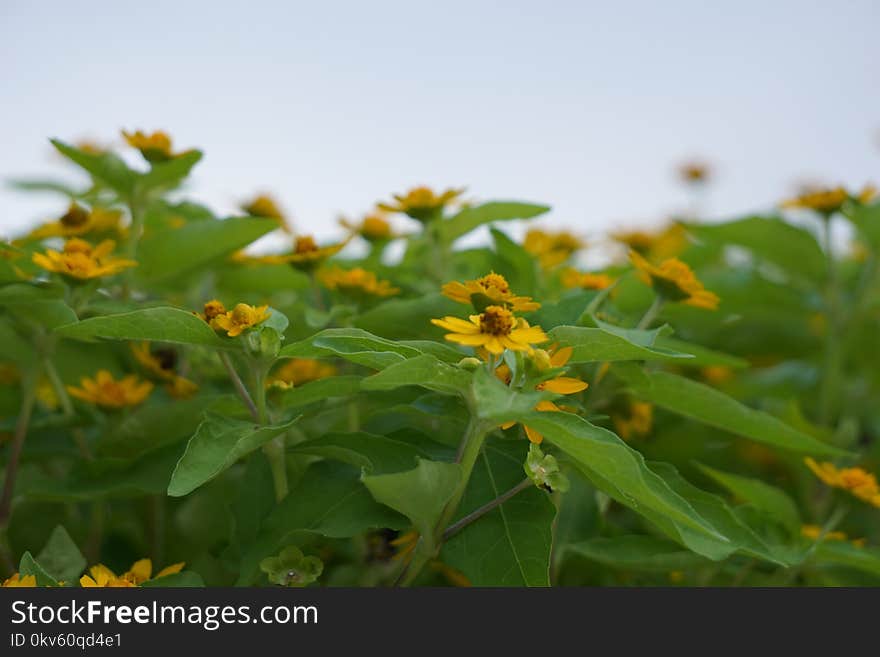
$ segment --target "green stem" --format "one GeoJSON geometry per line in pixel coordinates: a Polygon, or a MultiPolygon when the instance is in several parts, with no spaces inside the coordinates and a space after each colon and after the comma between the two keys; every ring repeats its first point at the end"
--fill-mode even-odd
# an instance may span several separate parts
{"type": "Polygon", "coordinates": [[[455,462],[460,465],[462,475],[459,483],[446,506],[434,530],[434,535],[430,537],[421,536],[412,559],[398,578],[398,584],[405,587],[410,585],[417,577],[423,569],[436,555],[442,543],[444,531],[454,516],[463,497],[476,461],[481,451],[489,427],[471,415],[470,421],[460,444],[455,462]]]}
{"type": "Polygon", "coordinates": [[[32,372],[26,379],[23,386],[23,396],[20,409],[15,428],[9,456],[7,463],[2,496],[0,500],[0,526],[6,527],[10,516],[15,483],[20,462],[21,453],[35,402],[37,381],[39,377],[38,372],[32,372]]]}
{"type": "MultiPolygon", "coordinates": [[[[68,393],[55,367],[50,358],[46,357],[43,360],[43,364],[46,375],[59,401],[64,416],[71,419],[75,414],[73,405],[68,393]]],[[[86,460],[92,460],[94,459],[85,437],[81,429],[75,427],[70,431],[73,438],[82,457],[86,460]]]]}
{"type": "Polygon", "coordinates": [[[840,383],[841,358],[840,331],[841,324],[840,311],[840,283],[832,248],[832,217],[828,217],[823,220],[823,232],[828,271],[828,279],[826,295],[826,306],[827,330],[822,381],[819,402],[819,423],[827,426],[832,420],[833,413],[840,383]]]}
{"type": "Polygon", "coordinates": [[[526,478],[515,486],[491,501],[478,508],[451,525],[443,532],[442,539],[444,542],[478,519],[496,508],[519,493],[533,486],[533,482],[528,478],[526,478]]]}
{"type": "MultiPolygon", "coordinates": [[[[218,352],[220,359],[224,366],[236,392],[250,413],[255,422],[261,423],[259,408],[258,409],[234,367],[229,355],[225,352],[218,352]]],[[[264,396],[266,391],[263,391],[264,396]]]]}
{"type": "Polygon", "coordinates": [[[152,556],[154,564],[159,564],[164,563],[165,531],[165,520],[166,516],[165,499],[164,495],[155,495],[150,497],[150,508],[152,536],[152,556]]]}
{"type": "MultiPolygon", "coordinates": [[[[269,462],[273,480],[273,486],[277,502],[281,502],[289,493],[288,485],[284,435],[283,434],[274,438],[263,446],[263,450],[269,462]]],[[[256,406],[258,422],[263,425],[269,424],[269,417],[266,398],[266,377],[270,368],[257,364],[255,368],[255,388],[256,406]]]]}
{"type": "Polygon", "coordinates": [[[783,571],[784,576],[782,582],[782,586],[787,586],[794,582],[798,575],[802,572],[808,561],[814,554],[827,535],[836,529],[846,516],[851,508],[845,503],[841,503],[836,508],[822,527],[816,539],[807,551],[798,565],[787,571],[783,571]]]}
{"type": "Polygon", "coordinates": [[[641,319],[636,326],[636,329],[641,330],[647,329],[654,320],[659,314],[665,304],[665,299],[662,295],[657,294],[654,300],[641,319]]]}

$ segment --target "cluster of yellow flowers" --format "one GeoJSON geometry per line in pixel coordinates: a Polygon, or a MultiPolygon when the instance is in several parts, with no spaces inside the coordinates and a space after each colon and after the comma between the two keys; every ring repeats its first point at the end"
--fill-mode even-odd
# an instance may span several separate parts
{"type": "Polygon", "coordinates": [[[839,468],[830,462],[817,463],[813,458],[806,458],[805,463],[816,476],[827,485],[847,491],[857,498],[874,506],[880,508],[880,485],[874,475],[859,467],[839,468]]]}
{"type": "Polygon", "coordinates": [[[47,271],[61,274],[72,279],[85,280],[114,275],[125,269],[136,266],[136,261],[115,257],[111,255],[116,246],[115,241],[108,239],[95,246],[80,238],[72,238],[66,241],[61,252],[49,248],[45,253],[34,253],[32,259],[35,264],[47,271]]]}
{"type": "Polygon", "coordinates": [[[214,299],[204,304],[203,313],[195,313],[200,317],[216,331],[225,331],[228,337],[236,337],[240,335],[246,330],[258,325],[268,319],[271,315],[267,305],[253,306],[242,303],[237,304],[233,309],[228,311],[222,302],[214,299]]]}

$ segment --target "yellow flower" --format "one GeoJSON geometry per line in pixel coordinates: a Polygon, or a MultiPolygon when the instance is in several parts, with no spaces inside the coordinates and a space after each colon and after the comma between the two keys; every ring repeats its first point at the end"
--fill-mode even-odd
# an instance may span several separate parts
{"type": "Polygon", "coordinates": [[[270,378],[268,382],[272,385],[278,384],[298,386],[302,384],[336,375],[338,369],[333,365],[317,359],[296,358],[286,361],[270,378]]]}
{"type": "Polygon", "coordinates": [[[359,235],[369,242],[373,243],[384,242],[394,239],[398,236],[394,231],[389,221],[380,212],[375,212],[365,216],[359,223],[354,223],[343,217],[338,220],[340,224],[354,235],[359,235]]]}
{"type": "Polygon", "coordinates": [[[698,161],[692,161],[683,163],[678,169],[681,179],[687,183],[703,183],[710,177],[711,171],[709,167],[706,163],[698,161]]]}
{"type": "Polygon", "coordinates": [[[400,292],[399,288],[393,286],[389,281],[379,280],[375,274],[360,267],[348,270],[337,267],[322,271],[318,274],[320,280],[328,289],[335,290],[352,295],[364,294],[377,297],[385,297],[392,296],[400,292]]]}
{"type": "Polygon", "coordinates": [[[876,187],[867,184],[858,194],[852,194],[845,188],[841,186],[824,188],[811,186],[807,188],[800,194],[793,198],[785,200],[781,204],[782,208],[812,210],[827,216],[839,211],[845,203],[851,201],[859,203],[866,203],[873,199],[877,192],[876,187]]]}
{"type": "Polygon", "coordinates": [[[497,305],[502,306],[510,310],[525,312],[540,309],[540,304],[533,301],[530,297],[514,295],[504,276],[492,272],[480,278],[462,283],[457,281],[449,282],[442,287],[442,293],[447,297],[457,302],[474,306],[476,310],[480,311],[487,305],[497,305]]]}
{"type": "Polygon", "coordinates": [[[82,152],[92,155],[100,155],[107,152],[107,148],[101,144],[92,140],[84,139],[85,140],[80,140],[75,143],[75,147],[82,152]]]}
{"type": "Polygon", "coordinates": [[[253,306],[239,302],[232,310],[222,314],[218,314],[210,321],[210,325],[216,330],[226,331],[228,337],[236,337],[246,330],[259,324],[268,319],[271,314],[268,310],[268,305],[258,306],[253,306]]]}
{"type": "Polygon", "coordinates": [[[651,404],[645,402],[631,401],[623,412],[613,414],[612,419],[617,433],[623,440],[628,441],[636,437],[645,436],[650,433],[653,425],[653,408],[651,404]]]}
{"type": "MultiPolygon", "coordinates": [[[[804,537],[816,540],[820,537],[822,529],[819,525],[803,525],[801,529],[801,533],[804,537]]],[[[824,539],[834,541],[844,541],[848,540],[848,536],[843,531],[832,531],[825,534],[824,539]]]]}
{"type": "Polygon", "coordinates": [[[650,232],[641,230],[627,231],[619,231],[611,233],[611,238],[646,257],[659,260],[673,257],[679,254],[687,244],[687,233],[683,225],[679,223],[673,223],[658,231],[650,232]]]}
{"type": "Polygon", "coordinates": [[[137,265],[136,261],[110,256],[116,244],[113,240],[105,240],[93,247],[90,243],[78,238],[72,238],[66,242],[61,253],[51,249],[44,254],[34,252],[32,259],[35,264],[47,271],[57,273],[80,280],[85,280],[113,275],[123,270],[137,265]]]}
{"type": "Polygon", "coordinates": [[[442,319],[431,319],[434,324],[451,332],[444,337],[449,341],[473,347],[484,347],[490,354],[499,355],[507,349],[532,353],[532,344],[538,344],[548,341],[547,336],[540,327],[530,327],[525,319],[517,318],[508,310],[502,306],[490,305],[480,314],[470,316],[468,321],[456,317],[448,316],[442,319]]]}
{"type": "Polygon", "coordinates": [[[210,323],[218,316],[226,314],[227,311],[224,305],[221,301],[215,299],[205,303],[203,309],[203,313],[194,313],[204,321],[210,323]]]}
{"type": "Polygon", "coordinates": [[[733,372],[729,367],[721,366],[709,366],[702,368],[701,373],[704,379],[709,382],[716,385],[722,384],[730,380],[733,376],[733,372]]]}
{"type": "Polygon", "coordinates": [[[830,462],[817,463],[814,459],[807,457],[804,462],[816,476],[827,485],[847,491],[859,499],[869,503],[876,507],[880,508],[880,487],[875,476],[859,467],[845,468],[838,468],[830,462]]]}
{"type": "Polygon", "coordinates": [[[123,235],[125,231],[121,225],[122,213],[117,210],[95,207],[88,211],[76,202],[70,204],[69,208],[58,220],[44,224],[30,233],[28,237],[32,239],[42,239],[54,237],[61,237],[68,238],[93,233],[115,232],[123,235]]]}
{"type": "Polygon", "coordinates": [[[139,130],[133,133],[129,133],[123,130],[122,134],[128,144],[132,147],[140,151],[142,155],[149,163],[154,164],[164,162],[170,160],[184,153],[178,153],[176,154],[172,152],[172,142],[170,137],[166,132],[158,131],[148,134],[139,130]]]}
{"type": "Polygon", "coordinates": [[[165,382],[165,389],[171,396],[177,399],[187,399],[198,391],[198,385],[191,381],[178,375],[175,370],[176,364],[176,352],[171,349],[162,349],[152,352],[148,342],[141,342],[131,345],[131,350],[137,362],[145,368],[152,375],[165,382]]]}
{"type": "Polygon", "coordinates": [[[80,579],[80,586],[85,587],[136,587],[151,579],[157,579],[164,576],[180,572],[186,566],[184,562],[176,563],[161,570],[152,578],[152,563],[150,559],[146,558],[136,561],[126,572],[119,576],[101,563],[89,569],[90,575],[83,575],[80,579]]]}
{"type": "Polygon", "coordinates": [[[266,194],[262,194],[241,205],[241,209],[250,216],[270,218],[276,221],[281,229],[289,233],[290,229],[286,217],[273,197],[266,194]]]}
{"type": "Polygon", "coordinates": [[[585,243],[578,237],[567,231],[549,232],[538,229],[530,229],[526,234],[523,244],[523,248],[532,255],[537,257],[543,268],[551,268],[564,262],[573,254],[584,247],[585,243]]]}
{"type": "Polygon", "coordinates": [[[717,295],[705,289],[688,265],[676,258],[667,259],[659,266],[654,266],[636,252],[632,250],[630,257],[645,282],[653,286],[658,293],[670,301],[683,303],[696,307],[712,310],[717,309],[719,299],[717,295]]]}
{"type": "Polygon", "coordinates": [[[394,202],[390,203],[379,203],[378,208],[383,211],[395,213],[402,213],[414,219],[424,222],[440,217],[444,208],[453,202],[465,192],[464,188],[456,189],[450,188],[440,194],[436,193],[430,188],[426,186],[420,186],[411,189],[404,194],[393,194],[394,202]]]}
{"type": "Polygon", "coordinates": [[[136,375],[129,375],[116,381],[108,370],[99,370],[94,379],[83,377],[81,381],[81,387],[67,386],[68,392],[73,396],[86,402],[109,408],[120,408],[139,405],[148,397],[153,388],[153,384],[148,381],[140,381],[136,375]]]}
{"type": "MultiPolygon", "coordinates": [[[[554,345],[547,350],[538,349],[533,352],[533,361],[539,369],[554,369],[564,367],[569,360],[573,352],[572,347],[558,348],[554,345]]],[[[589,387],[587,383],[579,379],[562,375],[559,375],[536,385],[535,389],[539,391],[548,391],[560,395],[574,394],[582,391],[589,387]]],[[[535,410],[546,412],[558,412],[564,410],[550,400],[544,400],[535,405],[535,410]]],[[[542,443],[544,437],[541,433],[527,425],[523,425],[525,432],[530,442],[537,444],[542,443]]],[[[509,385],[511,374],[507,364],[502,364],[496,371],[496,376],[504,382],[509,385]]],[[[514,425],[514,422],[508,422],[501,425],[501,429],[507,429],[514,425]]]]}
{"type": "Polygon", "coordinates": [[[599,273],[580,272],[574,268],[568,268],[562,273],[561,280],[564,287],[569,288],[580,288],[590,290],[602,290],[607,288],[614,283],[614,279],[610,275],[599,273]]]}
{"type": "Polygon", "coordinates": [[[17,572],[2,582],[2,587],[23,587],[32,588],[37,586],[35,575],[26,575],[22,577],[17,572]]]}
{"type": "Polygon", "coordinates": [[[290,264],[303,271],[309,271],[314,269],[325,260],[342,250],[346,245],[348,241],[326,246],[318,246],[313,237],[309,235],[297,236],[294,242],[293,251],[288,254],[257,256],[253,257],[242,255],[236,258],[239,262],[253,262],[263,264],[290,264]]]}

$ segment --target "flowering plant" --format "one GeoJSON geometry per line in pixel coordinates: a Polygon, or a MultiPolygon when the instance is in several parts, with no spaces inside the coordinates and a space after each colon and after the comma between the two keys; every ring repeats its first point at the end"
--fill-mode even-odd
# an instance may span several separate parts
{"type": "MultiPolygon", "coordinates": [[[[358,220],[344,220],[340,239],[321,242],[284,214],[283,206],[263,192],[241,202],[242,215],[222,218],[182,194],[181,185],[202,156],[200,150],[175,150],[168,134],[133,131],[123,137],[144,159],[137,168],[112,151],[79,148],[54,140],[56,150],[90,176],[87,188],[29,180],[23,188],[64,193],[58,217],[0,245],[0,389],[3,489],[0,501],[0,556],[6,586],[652,585],[836,585],[880,582],[880,488],[877,483],[880,376],[872,348],[878,327],[880,210],[869,191],[813,190],[784,206],[810,217],[798,224],[779,212],[710,224],[684,219],[658,231],[615,231],[609,241],[588,245],[580,235],[530,227],[521,243],[501,229],[505,222],[537,218],[550,208],[529,202],[465,200],[463,189],[418,187],[381,202],[358,220]],[[859,247],[845,254],[830,243],[833,222],[850,224],[859,247]],[[290,245],[276,253],[257,252],[250,245],[270,232],[290,245]],[[588,272],[578,258],[586,249],[600,250],[608,266],[588,272]],[[459,248],[460,237],[488,226],[488,245],[459,248]],[[404,245],[396,262],[387,247],[395,241],[404,245]]],[[[708,184],[702,164],[681,171],[690,184],[708,184]]]]}

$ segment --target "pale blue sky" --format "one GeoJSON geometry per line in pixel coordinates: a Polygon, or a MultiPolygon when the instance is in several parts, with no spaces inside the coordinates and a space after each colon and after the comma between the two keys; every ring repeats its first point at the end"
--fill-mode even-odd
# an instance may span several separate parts
{"type": "MultiPolygon", "coordinates": [[[[673,175],[676,163],[695,154],[710,159],[718,170],[706,204],[713,217],[769,207],[803,178],[856,185],[880,178],[880,4],[876,0],[825,2],[720,1],[716,2],[499,2],[446,0],[442,2],[293,2],[75,1],[0,0],[0,61],[3,67],[0,178],[65,170],[49,152],[47,137],[114,139],[120,127],[169,130],[180,148],[202,147],[207,153],[191,185],[195,196],[222,212],[231,212],[237,201],[257,190],[274,191],[302,227],[330,234],[338,212],[358,214],[378,199],[415,184],[467,185],[473,197],[539,200],[555,207],[551,220],[593,234],[610,226],[648,223],[685,206],[689,197],[673,175]]],[[[31,199],[4,188],[0,192],[0,234],[59,211],[54,198],[31,199]]]]}

